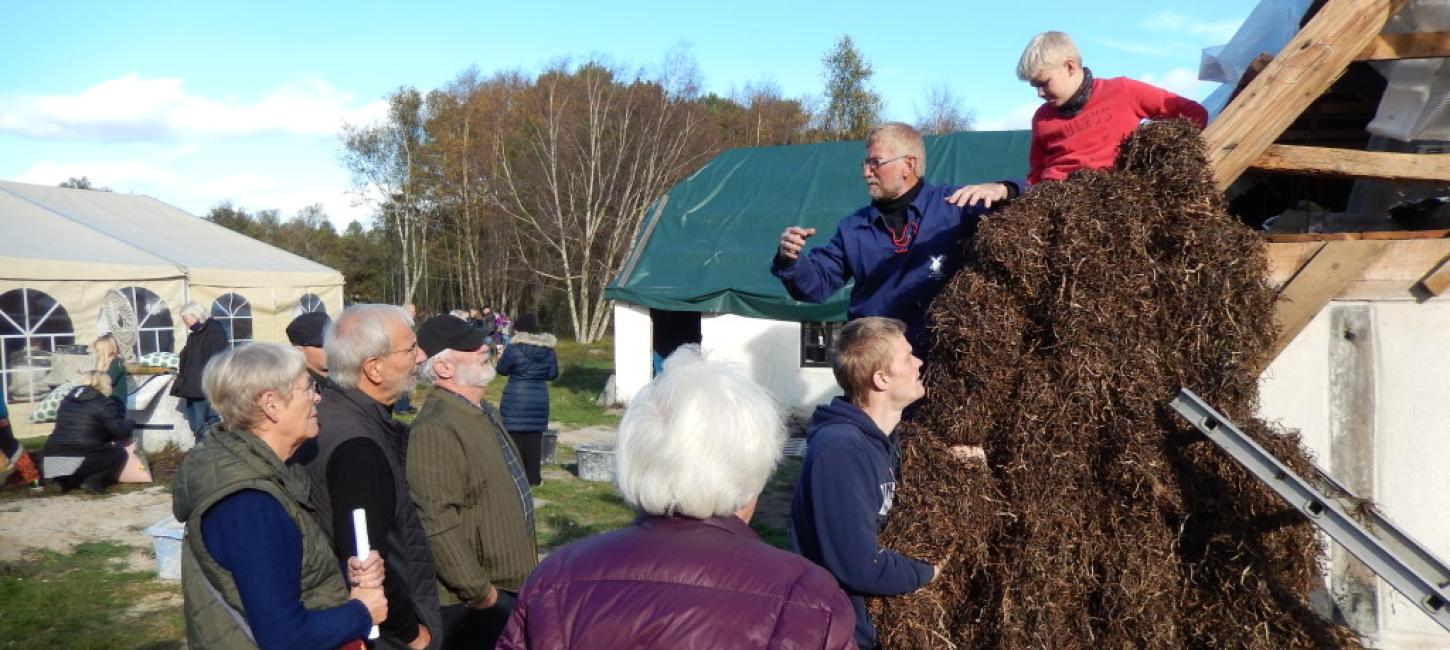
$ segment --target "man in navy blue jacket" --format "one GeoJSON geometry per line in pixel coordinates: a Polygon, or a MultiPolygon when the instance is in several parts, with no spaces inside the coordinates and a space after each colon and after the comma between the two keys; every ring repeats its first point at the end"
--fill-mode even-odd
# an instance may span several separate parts
{"type": "MultiPolygon", "coordinates": [[[[838,339],[834,373],[846,395],[816,409],[808,426],[808,450],[792,500],[790,536],[796,551],[831,572],[852,601],[856,616],[856,642],[863,648],[877,647],[876,632],[865,606],[865,596],[893,596],[909,593],[926,585],[940,575],[940,567],[879,546],[879,534],[890,513],[900,472],[899,438],[893,433],[906,407],[926,394],[920,376],[921,360],[914,356],[905,336],[906,326],[897,319],[870,317],[848,322],[838,339]]],[[[979,448],[952,448],[953,456],[964,461],[981,460],[979,448]]]]}
{"type": "Polygon", "coordinates": [[[963,241],[974,233],[977,221],[994,203],[1016,195],[1022,185],[1014,180],[958,187],[924,184],[926,162],[923,138],[912,126],[889,122],[873,129],[867,138],[862,173],[872,202],[841,220],[829,242],[800,255],[806,239],[815,234],[815,229],[790,226],[782,233],[771,269],[794,299],[816,303],[826,301],[849,280],[855,279],[848,306],[848,317],[881,316],[903,320],[907,326],[907,339],[919,349],[925,348],[926,307],[963,262],[963,241]]]}

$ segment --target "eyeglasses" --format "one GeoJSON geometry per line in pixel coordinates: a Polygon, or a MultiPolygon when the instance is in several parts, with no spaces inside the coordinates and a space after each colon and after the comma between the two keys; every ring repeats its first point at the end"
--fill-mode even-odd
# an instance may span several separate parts
{"type": "Polygon", "coordinates": [[[411,356],[416,354],[418,347],[416,340],[410,347],[393,350],[379,358],[385,357],[400,353],[407,353],[411,356]]]}
{"type": "Polygon", "coordinates": [[[869,169],[874,172],[882,166],[900,159],[911,157],[911,155],[903,155],[883,160],[878,158],[867,158],[862,160],[862,166],[869,169]]]}
{"type": "MultiPolygon", "coordinates": [[[[314,379],[309,375],[307,383],[301,389],[314,395],[320,395],[323,389],[323,384],[315,379],[314,379]]],[[[298,388],[293,388],[293,392],[297,392],[298,388]]]]}

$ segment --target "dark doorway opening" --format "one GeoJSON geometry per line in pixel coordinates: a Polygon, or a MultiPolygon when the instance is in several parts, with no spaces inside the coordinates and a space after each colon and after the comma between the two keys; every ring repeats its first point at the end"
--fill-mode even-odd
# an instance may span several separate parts
{"type": "Polygon", "coordinates": [[[654,374],[658,374],[662,369],[663,360],[682,345],[701,343],[701,314],[697,312],[687,312],[651,309],[650,314],[652,325],[652,342],[654,374]]]}

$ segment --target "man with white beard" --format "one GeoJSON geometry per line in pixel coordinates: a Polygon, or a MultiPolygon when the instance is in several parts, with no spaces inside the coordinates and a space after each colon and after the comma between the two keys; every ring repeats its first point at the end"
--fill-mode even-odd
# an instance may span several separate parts
{"type": "Polygon", "coordinates": [[[508,620],[517,593],[537,563],[532,496],[519,454],[492,405],[482,399],[485,386],[496,377],[485,332],[463,320],[445,314],[428,320],[418,329],[418,343],[428,359],[419,366],[419,379],[434,386],[412,427],[408,447],[406,471],[412,495],[432,543],[442,612],[444,648],[492,648],[508,620]]]}

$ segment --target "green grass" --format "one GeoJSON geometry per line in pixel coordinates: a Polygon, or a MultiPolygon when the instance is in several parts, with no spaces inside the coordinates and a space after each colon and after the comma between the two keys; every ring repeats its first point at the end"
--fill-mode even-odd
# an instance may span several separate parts
{"type": "Polygon", "coordinates": [[[536,503],[536,534],[541,553],[551,550],[583,537],[624,527],[633,521],[636,513],[623,502],[612,483],[584,481],[574,474],[575,449],[560,444],[555,450],[555,460],[562,464],[543,467],[544,482],[532,490],[536,503]]]}
{"type": "MultiPolygon", "coordinates": [[[[568,340],[560,340],[555,349],[560,369],[559,378],[548,384],[550,400],[550,419],[572,428],[591,426],[616,426],[620,416],[594,404],[613,371],[613,338],[606,338],[589,344],[583,344],[568,340]]],[[[489,386],[485,394],[488,399],[497,405],[508,378],[500,377],[489,386]]]]}
{"type": "Polygon", "coordinates": [[[183,648],[185,636],[178,583],[159,581],[151,572],[131,570],[124,560],[135,548],[111,543],[90,542],[77,545],[68,554],[40,551],[29,554],[22,561],[0,565],[0,649],[95,648],[132,648],[143,649],[183,648]]]}
{"type": "Polygon", "coordinates": [[[771,477],[757,502],[756,512],[751,521],[751,526],[765,542],[782,549],[792,550],[788,534],[790,505],[796,481],[803,461],[799,458],[785,457],[780,463],[771,477]]]}

